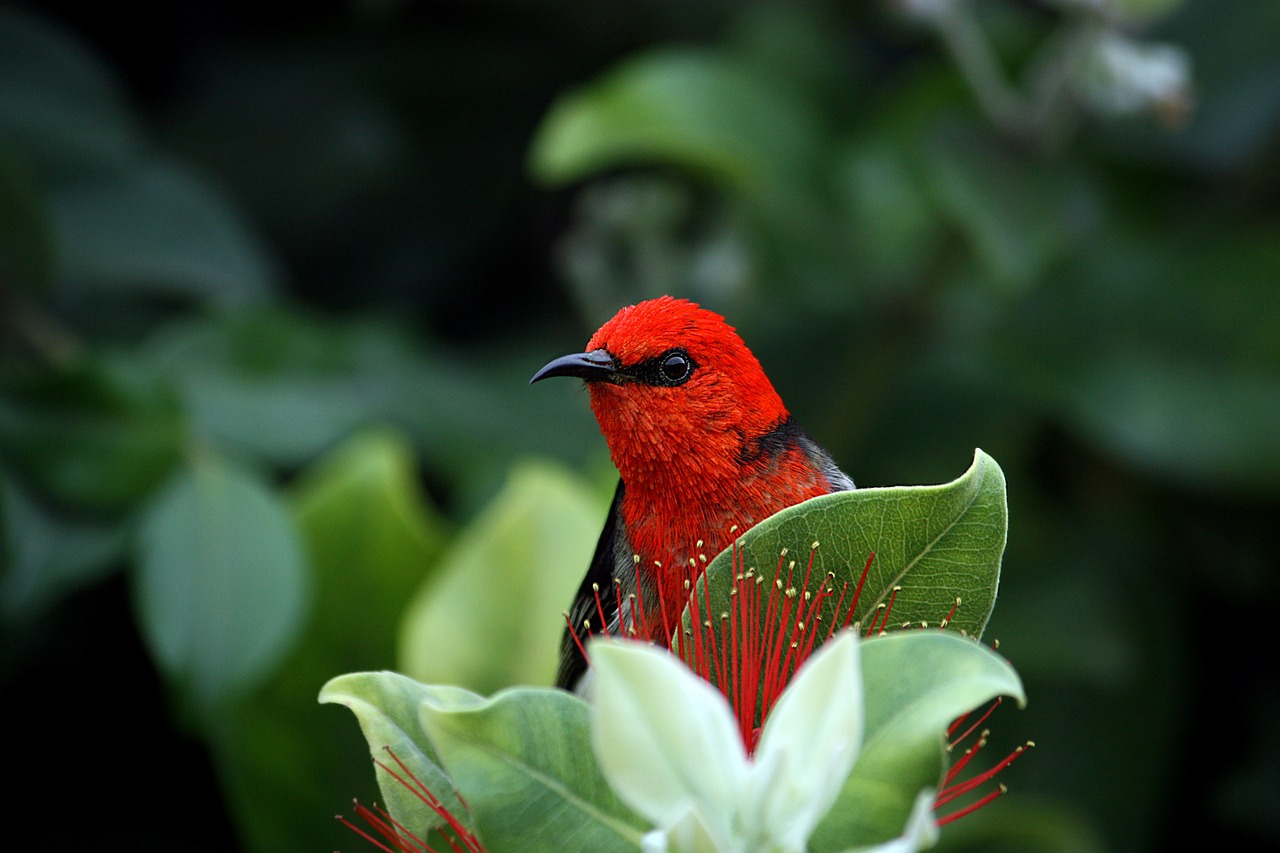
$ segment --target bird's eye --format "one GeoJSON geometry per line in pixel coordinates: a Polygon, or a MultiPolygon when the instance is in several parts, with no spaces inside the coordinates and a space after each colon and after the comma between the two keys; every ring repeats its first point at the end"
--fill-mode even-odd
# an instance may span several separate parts
{"type": "Polygon", "coordinates": [[[691,362],[687,356],[680,352],[672,352],[662,359],[660,368],[663,379],[672,384],[678,384],[687,379],[691,371],[691,362]]]}

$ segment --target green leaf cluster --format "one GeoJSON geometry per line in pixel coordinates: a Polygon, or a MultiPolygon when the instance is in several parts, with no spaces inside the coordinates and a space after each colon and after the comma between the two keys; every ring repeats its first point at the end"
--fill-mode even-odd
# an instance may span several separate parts
{"type": "MultiPolygon", "coordinates": [[[[383,767],[397,759],[491,850],[637,850],[645,827],[608,786],[590,746],[588,705],[575,695],[548,688],[515,687],[498,690],[489,698],[457,686],[430,686],[393,672],[365,672],[336,677],[321,690],[320,702],[344,704],[355,714],[379,768],[377,776],[383,800],[394,818],[421,839],[444,822],[383,767]]],[[[942,734],[949,722],[999,695],[1025,700],[1020,680],[1006,661],[955,630],[901,630],[866,641],[862,655],[866,727],[863,751],[811,844],[815,852],[881,843],[899,835],[920,792],[938,787],[947,764],[942,734]]],[[[937,604],[931,593],[941,586],[946,606],[957,586],[980,602],[968,619],[954,621],[979,634],[994,602],[1007,526],[1003,477],[996,463],[979,450],[969,472],[946,486],[875,489],[810,500],[758,524],[734,546],[748,553],[769,553],[787,537],[824,537],[831,565],[859,563],[869,541],[886,557],[867,594],[878,595],[886,582],[919,588],[920,595],[902,597],[906,614],[937,604]]],[[[510,620],[509,603],[489,595],[460,601],[448,588],[460,582],[441,578],[440,608],[412,608],[421,648],[438,649],[424,638],[465,632],[449,611],[462,610],[470,621],[489,626],[491,613],[510,620]]],[[[459,543],[458,572],[474,576],[490,555],[464,540],[459,543]]],[[[707,569],[707,587],[723,592],[725,551],[707,569]]],[[[510,515],[519,496],[519,477],[508,500],[490,509],[496,518],[510,515]]],[[[677,728],[700,725],[697,715],[681,722],[678,697],[667,698],[677,728]]],[[[538,549],[538,537],[522,530],[521,547],[538,549]]],[[[429,674],[443,677],[468,672],[437,666],[429,674]]],[[[558,534],[550,525],[541,546],[550,548],[558,534]]],[[[554,645],[540,652],[554,663],[554,645]]],[[[468,670],[485,678],[483,664],[468,670]]]]}
{"type": "MultiPolygon", "coordinates": [[[[375,760],[397,769],[387,750],[492,852],[573,850],[638,851],[646,824],[619,801],[604,779],[590,746],[588,705],[575,695],[548,688],[508,688],[487,699],[461,688],[425,686],[394,672],[344,674],[325,685],[320,702],[346,705],[356,716],[375,760]]],[[[1020,681],[1007,663],[977,644],[951,633],[900,632],[864,642],[862,673],[867,685],[865,750],[811,843],[814,851],[844,851],[852,845],[881,843],[899,834],[918,792],[938,785],[946,763],[941,734],[949,720],[1001,694],[1023,699],[1020,681]]],[[[421,839],[443,826],[443,821],[407,790],[403,770],[397,778],[378,768],[381,797],[394,818],[421,839]]]]}

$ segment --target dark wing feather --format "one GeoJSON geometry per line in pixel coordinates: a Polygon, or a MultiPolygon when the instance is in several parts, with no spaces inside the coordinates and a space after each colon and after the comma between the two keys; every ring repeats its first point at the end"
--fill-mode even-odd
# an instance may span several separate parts
{"type": "MultiPolygon", "coordinates": [[[[583,644],[587,638],[583,625],[585,620],[590,620],[593,632],[599,633],[602,621],[606,627],[612,627],[618,620],[616,597],[613,588],[614,574],[617,561],[619,538],[625,536],[621,518],[621,506],[625,485],[619,481],[611,506],[590,564],[569,612],[569,618],[583,644]],[[596,588],[600,591],[599,600],[604,612],[600,613],[596,603],[596,588]]],[[[572,691],[587,668],[587,663],[570,629],[567,625],[562,641],[561,656],[556,685],[572,691]]]]}

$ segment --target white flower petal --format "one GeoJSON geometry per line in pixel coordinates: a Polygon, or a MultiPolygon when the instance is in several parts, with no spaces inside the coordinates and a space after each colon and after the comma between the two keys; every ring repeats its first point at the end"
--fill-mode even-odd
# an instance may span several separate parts
{"type": "Polygon", "coordinates": [[[592,732],[594,747],[604,775],[620,800],[664,830],[696,809],[716,837],[728,838],[731,818],[741,808],[747,777],[748,761],[735,723],[723,697],[669,652],[647,644],[624,641],[593,641],[588,651],[595,677],[592,732]]]}
{"type": "Polygon", "coordinates": [[[668,853],[669,848],[667,832],[663,830],[654,829],[644,835],[641,840],[641,849],[642,853],[668,853]]]}
{"type": "Polygon", "coordinates": [[[718,837],[706,817],[696,808],[690,808],[670,826],[665,834],[670,849],[676,853],[745,853],[745,847],[721,828],[722,836],[718,837]]]}
{"type": "Polygon", "coordinates": [[[756,822],[762,833],[785,849],[803,849],[811,833],[835,801],[860,752],[864,728],[864,702],[858,638],[855,631],[845,631],[822,646],[795,675],[768,718],[754,756],[745,818],[756,822]]]}

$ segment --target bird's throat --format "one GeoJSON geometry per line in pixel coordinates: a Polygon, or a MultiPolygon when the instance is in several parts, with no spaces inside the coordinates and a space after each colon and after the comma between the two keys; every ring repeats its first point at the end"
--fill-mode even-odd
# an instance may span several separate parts
{"type": "Polygon", "coordinates": [[[667,613],[666,636],[673,630],[686,601],[685,581],[696,579],[715,556],[757,523],[783,509],[831,490],[831,484],[798,447],[791,447],[748,463],[734,455],[731,476],[712,476],[717,466],[691,466],[703,470],[703,476],[689,476],[689,467],[646,472],[646,476],[629,479],[623,470],[625,490],[620,510],[626,536],[642,568],[641,578],[651,581],[653,589],[643,591],[651,602],[661,596],[660,611],[667,613]]]}

